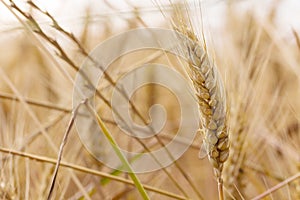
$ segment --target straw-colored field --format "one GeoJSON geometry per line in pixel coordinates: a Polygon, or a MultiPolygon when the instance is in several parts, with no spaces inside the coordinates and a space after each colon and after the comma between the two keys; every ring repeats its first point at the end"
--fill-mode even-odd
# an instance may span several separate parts
{"type": "MultiPolygon", "coordinates": [[[[14,22],[1,26],[0,38],[0,199],[146,199],[221,199],[217,181],[223,179],[224,199],[300,199],[300,29],[278,25],[280,1],[274,1],[262,16],[250,7],[241,12],[240,2],[231,1],[213,2],[204,1],[202,5],[196,0],[189,4],[175,3],[167,4],[149,2],[144,5],[127,1],[122,1],[122,6],[105,0],[90,4],[84,3],[84,12],[72,18],[58,16],[60,6],[54,6],[47,12],[40,2],[1,1],[0,8],[8,13],[6,17],[14,22]],[[84,104],[74,105],[73,94],[77,86],[76,77],[80,74],[79,70],[91,51],[108,38],[120,33],[142,27],[157,27],[171,30],[175,24],[185,36],[192,30],[218,70],[220,76],[212,80],[207,76],[202,85],[189,69],[197,61],[184,59],[162,50],[145,48],[122,55],[120,50],[148,41],[130,40],[118,43],[116,47],[109,46],[98,51],[110,55],[119,55],[110,65],[95,87],[85,82],[84,91],[96,90],[96,94],[84,104]],[[145,77],[153,84],[141,85],[127,100],[129,120],[141,128],[148,124],[165,122],[156,135],[148,138],[139,138],[122,127],[116,117],[127,117],[117,109],[123,107],[123,103],[110,103],[119,80],[148,63],[160,63],[179,73],[190,90],[171,91],[171,86],[180,84],[174,78],[167,82],[170,87],[155,84],[158,77],[168,77],[174,74],[159,74],[151,70],[145,77]],[[201,113],[198,120],[200,131],[193,133],[195,137],[182,156],[166,167],[141,173],[130,169],[120,155],[117,160],[127,172],[111,168],[106,165],[112,154],[122,149],[130,152],[147,153],[164,148],[172,141],[180,129],[183,115],[192,126],[194,113],[201,113]],[[228,153],[227,147],[211,147],[207,130],[224,131],[226,140],[221,135],[213,145],[217,146],[229,139],[229,157],[223,165],[222,156],[228,153]],[[214,129],[210,123],[217,108],[212,106],[214,100],[225,107],[223,125],[214,129]],[[199,159],[199,153],[204,138],[209,148],[217,148],[216,165],[208,151],[209,158],[199,159]],[[221,4],[224,12],[213,19],[210,9],[221,4]],[[220,89],[212,89],[206,97],[202,90],[213,81],[218,88],[220,80],[220,89]],[[78,119],[88,119],[87,115],[95,120],[79,124],[80,134],[73,123],[78,119]],[[182,96],[194,96],[187,106],[180,104],[182,96]],[[95,107],[82,113],[82,108],[87,107],[91,100],[95,100],[95,107]],[[193,105],[197,107],[187,115],[181,110],[193,105]],[[99,13],[93,6],[101,6],[109,12],[99,13]],[[150,107],[156,104],[164,108],[164,113],[150,107]],[[105,143],[105,138],[111,136],[115,139],[105,143]],[[220,170],[222,175],[215,174],[214,170],[220,170]],[[212,110],[205,110],[206,102],[212,110]],[[85,141],[93,147],[87,149],[85,141]],[[103,158],[102,162],[94,157],[103,158]],[[226,94],[222,97],[222,88],[226,94]],[[96,131],[101,129],[103,134],[96,131]]],[[[141,164],[138,169],[151,168],[152,163],[139,162],[139,154],[127,160],[134,168],[135,162],[141,164]]],[[[155,165],[160,165],[170,158],[159,157],[155,165]]],[[[175,37],[168,43],[176,45],[180,43],[180,37],[175,37]]],[[[140,78],[132,76],[125,84],[133,84],[140,78]]],[[[192,55],[197,51],[191,52],[186,49],[179,49],[192,55]]],[[[181,144],[187,143],[185,138],[179,138],[181,144]]],[[[143,134],[136,130],[134,134],[143,134]]]]}

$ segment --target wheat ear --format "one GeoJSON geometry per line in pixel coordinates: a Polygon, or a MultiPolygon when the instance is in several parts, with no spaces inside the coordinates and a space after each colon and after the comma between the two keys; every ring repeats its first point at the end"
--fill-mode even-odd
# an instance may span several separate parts
{"type": "Polygon", "coordinates": [[[195,34],[185,26],[178,27],[174,26],[174,29],[185,36],[183,39],[184,50],[187,54],[189,67],[189,76],[192,81],[197,98],[200,111],[204,137],[203,144],[208,156],[210,162],[214,169],[214,173],[218,181],[219,199],[224,199],[222,174],[223,166],[229,155],[229,142],[227,122],[227,107],[224,87],[219,74],[215,65],[209,58],[206,49],[201,46],[200,42],[195,34]]]}

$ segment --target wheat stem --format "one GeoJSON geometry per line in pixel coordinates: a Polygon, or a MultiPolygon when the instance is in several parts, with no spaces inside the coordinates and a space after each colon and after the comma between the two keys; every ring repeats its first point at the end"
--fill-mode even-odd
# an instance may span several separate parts
{"type": "Polygon", "coordinates": [[[220,177],[218,180],[218,188],[219,200],[224,200],[223,185],[223,181],[220,177]]]}
{"type": "Polygon", "coordinates": [[[290,177],[278,184],[271,188],[259,195],[252,199],[253,200],[259,200],[269,195],[279,189],[285,186],[291,182],[296,180],[300,178],[300,172],[290,177]]]}
{"type": "MultiPolygon", "coordinates": [[[[65,167],[76,171],[90,174],[102,177],[105,177],[115,181],[120,182],[125,184],[134,185],[134,182],[130,180],[126,179],[103,172],[99,171],[89,168],[74,164],[63,161],[61,161],[60,165],[61,167],[65,167]]],[[[54,166],[57,162],[57,160],[52,158],[41,156],[36,155],[19,151],[13,150],[15,149],[10,149],[3,147],[0,146],[0,152],[10,154],[15,156],[19,156],[31,159],[36,161],[45,163],[54,164],[54,166]]],[[[150,191],[158,193],[163,195],[166,196],[177,199],[186,200],[187,198],[155,187],[149,185],[143,184],[144,188],[150,191]]]]}
{"type": "Polygon", "coordinates": [[[120,148],[111,134],[102,120],[96,112],[96,111],[91,108],[91,107],[86,100],[85,104],[88,108],[90,112],[94,115],[97,121],[99,126],[106,137],[110,143],[115,152],[126,169],[126,170],[130,171],[128,173],[144,200],[150,200],[150,199],[144,188],[142,184],[134,172],[130,164],[127,159],[123,154],[120,149],[120,148]]]}
{"type": "Polygon", "coordinates": [[[58,154],[58,156],[54,172],[53,171],[53,175],[50,188],[47,199],[50,200],[53,193],[54,188],[58,172],[59,168],[63,153],[64,147],[66,143],[70,132],[72,127],[73,127],[74,121],[76,117],[79,107],[86,102],[82,102],[77,106],[72,114],[72,116],[70,120],[65,133],[62,140],[58,154]]]}

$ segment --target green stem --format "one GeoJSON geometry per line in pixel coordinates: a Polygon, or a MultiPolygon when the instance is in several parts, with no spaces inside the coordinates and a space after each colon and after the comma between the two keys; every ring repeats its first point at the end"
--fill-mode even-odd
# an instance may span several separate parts
{"type": "Polygon", "coordinates": [[[95,116],[100,127],[102,131],[109,141],[115,152],[125,167],[128,169],[129,173],[128,173],[134,183],[144,200],[150,200],[150,199],[145,190],[143,186],[140,181],[136,175],[133,171],[128,161],[122,153],[119,147],[109,131],[102,120],[99,116],[94,110],[90,108],[90,107],[86,102],[86,104],[91,111],[95,116]]]}

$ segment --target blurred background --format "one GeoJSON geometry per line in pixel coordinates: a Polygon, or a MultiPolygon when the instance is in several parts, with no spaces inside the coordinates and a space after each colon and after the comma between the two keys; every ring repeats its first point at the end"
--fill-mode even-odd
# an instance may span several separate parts
{"type": "MultiPolygon", "coordinates": [[[[300,0],[202,0],[200,11],[199,1],[171,1],[132,1],[128,0],[108,1],[35,1],[31,2],[21,1],[1,1],[0,10],[0,199],[46,199],[49,191],[54,168],[48,161],[57,157],[59,147],[71,116],[73,84],[77,72],[88,53],[104,40],[118,33],[140,27],[152,27],[171,28],[171,22],[180,12],[185,20],[191,19],[199,37],[203,31],[207,42],[209,53],[216,63],[221,74],[226,89],[230,115],[230,136],[231,144],[230,157],[224,169],[224,178],[226,199],[251,199],[300,172],[300,124],[300,89],[299,85],[300,69],[300,22],[300,0]],[[5,152],[3,148],[30,154],[18,156],[5,152]],[[29,158],[34,155],[43,156],[38,162],[29,158]],[[202,14],[203,29],[201,23],[202,14]]],[[[94,171],[110,174],[126,179],[130,179],[126,173],[110,169],[94,158],[82,144],[73,126],[63,153],[63,161],[75,166],[61,167],[59,171],[53,195],[54,199],[142,199],[136,189],[130,184],[106,178],[94,171]],[[84,170],[79,170],[76,166],[84,167],[84,170]]],[[[217,199],[217,188],[212,169],[207,159],[198,159],[202,138],[198,133],[193,144],[178,161],[167,168],[154,172],[137,175],[144,184],[161,190],[149,191],[150,199],[217,199]]],[[[122,148],[134,151],[145,151],[145,145],[151,150],[157,149],[172,139],[180,124],[180,114],[178,102],[172,93],[165,88],[152,85],[143,87],[131,98],[142,117],[141,119],[132,107],[130,111],[134,121],[139,124],[149,122],[148,108],[157,103],[163,105],[167,114],[167,123],[158,138],[152,138],[139,141],[127,136],[118,128],[113,120],[111,108],[108,104],[114,84],[105,77],[98,88],[103,97],[96,99],[96,109],[122,148]]],[[[115,61],[107,72],[115,80],[141,64],[151,61],[169,65],[181,73],[189,81],[180,60],[174,56],[152,50],[145,50],[127,55],[115,61]]],[[[300,199],[300,175],[264,199],[300,199]]],[[[105,149],[100,144],[96,149],[105,154],[105,149]]]]}

